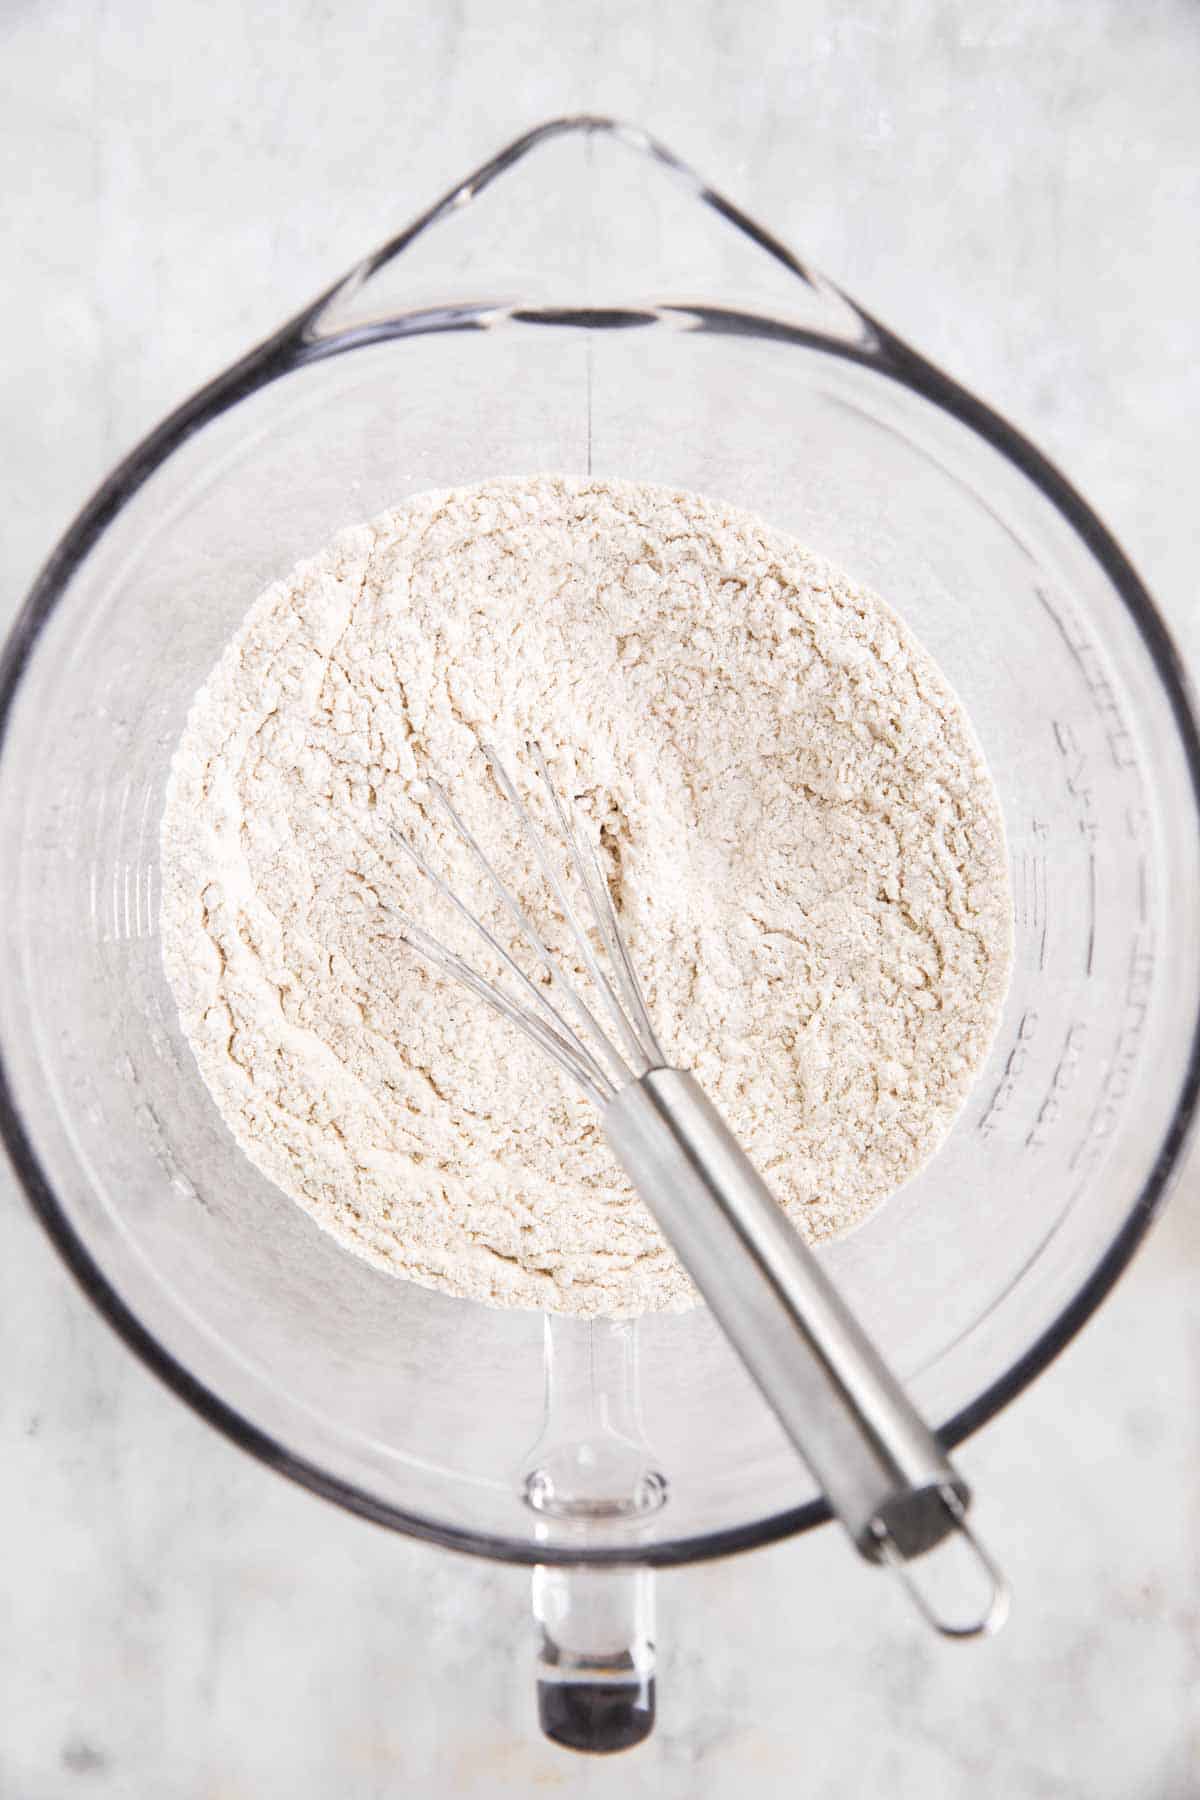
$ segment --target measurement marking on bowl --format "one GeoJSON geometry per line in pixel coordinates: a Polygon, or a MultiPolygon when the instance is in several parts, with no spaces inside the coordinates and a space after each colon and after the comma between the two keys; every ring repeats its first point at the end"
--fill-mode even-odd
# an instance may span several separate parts
{"type": "Polygon", "coordinates": [[[1102,1154],[1103,1144],[1115,1129],[1122,1104],[1130,1092],[1149,1013],[1149,1004],[1156,966],[1156,949],[1153,932],[1135,934],[1128,964],[1120,1018],[1099,1096],[1080,1140],[1070,1158],[1068,1166],[1078,1174],[1090,1170],[1102,1154]]]}
{"type": "MultiPolygon", "coordinates": [[[[112,875],[112,931],[115,941],[121,941],[122,896],[124,898],[125,914],[128,918],[128,891],[122,880],[122,863],[119,859],[114,861],[112,875]]],[[[119,847],[123,840],[125,822],[131,790],[130,780],[126,777],[121,786],[114,835],[114,844],[119,847]]],[[[127,866],[125,872],[127,878],[127,866]]]]}
{"type": "MultiPolygon", "coordinates": [[[[1048,919],[1047,867],[1046,855],[1038,854],[1037,863],[1040,874],[1041,888],[1040,936],[1038,954],[1038,973],[1044,973],[1046,966],[1048,919]]],[[[1048,840],[1050,828],[1049,824],[1034,817],[1031,823],[1035,839],[1048,840]]]]}
{"type": "Polygon", "coordinates": [[[1087,1037],[1087,1025],[1081,1020],[1075,1020],[1067,1028],[1063,1050],[1052,1074],[1050,1083],[1025,1142],[1029,1148],[1044,1148],[1061,1116],[1063,1100],[1075,1083],[1087,1037]]]}
{"type": "Polygon", "coordinates": [[[1017,1027],[1016,1040],[1006,1060],[1002,1077],[985,1112],[979,1122],[978,1129],[983,1136],[990,1136],[995,1132],[1004,1113],[1008,1111],[1015,1097],[1019,1079],[1028,1059],[1030,1048],[1038,1027],[1038,1014],[1030,1008],[1023,1013],[1017,1027]]]}
{"type": "Polygon", "coordinates": [[[1100,833],[1087,754],[1080,745],[1070,724],[1054,719],[1052,725],[1055,742],[1063,761],[1066,790],[1076,806],[1079,829],[1088,846],[1087,863],[1088,928],[1086,943],[1085,972],[1090,977],[1093,973],[1095,961],[1097,902],[1096,862],[1094,844],[1100,833]]]}
{"type": "Polygon", "coordinates": [[[207,1211],[211,1210],[208,1203],[179,1164],[170,1146],[159,1115],[149,1100],[143,1099],[136,1104],[134,1114],[156,1159],[174,1190],[184,1198],[195,1202],[207,1211]]]}
{"type": "Polygon", "coordinates": [[[1088,977],[1092,976],[1094,969],[1096,934],[1097,904],[1097,879],[1095,851],[1089,848],[1088,857],[1088,887],[1089,921],[1085,970],[1088,977]]]}
{"type": "MultiPolygon", "coordinates": [[[[1046,857],[1040,850],[1022,852],[1013,858],[1012,881],[1016,922],[1037,939],[1037,966],[1040,973],[1045,969],[1047,934],[1047,880],[1046,857]]],[[[1034,818],[1030,824],[1035,837],[1045,837],[1049,828],[1034,818]]]]}
{"type": "Polygon", "coordinates": [[[156,928],[155,891],[155,864],[117,861],[113,864],[111,880],[111,904],[107,922],[99,900],[101,881],[107,881],[98,861],[92,860],[88,870],[88,911],[95,941],[102,944],[129,942],[154,936],[156,928]]]}
{"type": "Polygon", "coordinates": [[[1137,771],[1139,766],[1134,740],[1126,724],[1113,687],[1106,673],[1104,660],[1068,604],[1058,596],[1052,597],[1045,587],[1035,584],[1034,593],[1055,624],[1068,650],[1078,667],[1101,722],[1107,744],[1115,767],[1137,771]]]}
{"type": "Polygon", "coordinates": [[[1148,926],[1150,915],[1150,863],[1146,843],[1151,834],[1151,817],[1143,806],[1127,808],[1125,816],[1126,829],[1129,840],[1138,847],[1136,870],[1137,911],[1139,926],[1148,926]]]}
{"type": "Polygon", "coordinates": [[[152,932],[152,915],[149,911],[149,888],[147,883],[146,903],[147,913],[144,926],[143,921],[142,872],[144,867],[149,874],[146,848],[151,798],[151,789],[148,784],[144,790],[139,820],[134,868],[134,911],[136,935],[140,938],[152,932]]]}

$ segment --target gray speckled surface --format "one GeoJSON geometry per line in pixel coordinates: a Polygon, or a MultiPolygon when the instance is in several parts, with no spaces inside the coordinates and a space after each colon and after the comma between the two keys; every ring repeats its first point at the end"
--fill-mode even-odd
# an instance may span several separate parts
{"type": "MultiPolygon", "coordinates": [[[[614,110],[645,123],[1043,443],[1115,526],[1191,654],[1200,654],[1195,594],[1200,12],[1185,0],[848,4],[843,0],[564,5],[545,0],[417,5],[57,3],[10,0],[0,13],[6,279],[3,285],[4,607],[11,608],[63,524],[96,481],[166,408],[464,170],[539,117],[570,109],[614,110]]],[[[525,1576],[395,1541],[283,1485],[202,1426],[137,1366],[75,1292],[4,1176],[0,1221],[0,1519],[0,1794],[7,1800],[202,1800],[616,1792],[693,1800],[806,1793],[816,1800],[992,1795],[1017,1800],[1186,1800],[1200,1791],[1200,1232],[1191,1177],[1118,1293],[1056,1367],[963,1454],[1019,1594],[1010,1630],[988,1649],[945,1648],[921,1639],[830,1533],[661,1582],[662,1724],[652,1745],[615,1765],[582,1765],[536,1741],[524,1644],[525,1576]]]]}

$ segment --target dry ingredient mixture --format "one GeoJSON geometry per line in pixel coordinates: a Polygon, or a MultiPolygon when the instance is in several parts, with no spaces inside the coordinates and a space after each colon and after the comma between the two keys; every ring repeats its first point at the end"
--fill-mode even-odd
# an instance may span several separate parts
{"type": "Polygon", "coordinates": [[[502,933],[507,929],[424,783],[435,776],[564,956],[567,937],[478,746],[489,740],[515,769],[536,737],[598,847],[666,1054],[698,1075],[805,1236],[814,1241],[854,1227],[931,1155],[947,1132],[990,1043],[1007,984],[1011,902],[997,797],[961,707],[935,665],[882,602],[755,517],[693,494],[639,484],[542,477],[419,496],[338,539],[260,596],[195,701],[172,770],[162,832],[164,961],[186,1034],[221,1114],[251,1160],[348,1248],[398,1275],[492,1304],[617,1314],[690,1305],[691,1286],[606,1150],[593,1109],[529,1042],[404,945],[395,911],[406,911],[494,973],[395,841],[402,831],[502,933]]]}

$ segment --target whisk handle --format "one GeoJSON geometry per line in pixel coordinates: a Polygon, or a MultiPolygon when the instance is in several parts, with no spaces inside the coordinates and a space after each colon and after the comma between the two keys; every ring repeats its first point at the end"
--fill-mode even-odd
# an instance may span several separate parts
{"type": "Polygon", "coordinates": [[[960,1526],[970,1496],[964,1483],[821,1267],[695,1080],[684,1071],[657,1068],[620,1092],[602,1112],[608,1142],[856,1545],[869,1560],[920,1555],[960,1526]]]}

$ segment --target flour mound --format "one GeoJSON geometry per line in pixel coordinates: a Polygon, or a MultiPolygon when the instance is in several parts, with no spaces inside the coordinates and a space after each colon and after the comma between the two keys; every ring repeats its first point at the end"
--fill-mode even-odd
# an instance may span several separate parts
{"type": "Polygon", "coordinates": [[[808,1240],[851,1229],[937,1150],[990,1044],[1007,984],[1011,912],[1003,831],[996,797],[963,711],[938,669],[884,604],[760,520],[704,497],[646,485],[543,477],[420,496],[339,538],[261,595],[195,700],[173,763],[162,830],[164,966],[198,1065],[224,1119],[251,1161],[348,1248],[393,1273],[481,1302],[591,1314],[628,1314],[691,1305],[691,1286],[610,1156],[592,1108],[532,1045],[402,943],[398,914],[413,915],[486,970],[492,966],[415,869],[394,835],[401,831],[512,939],[426,784],[435,777],[568,963],[565,933],[478,746],[491,742],[513,769],[535,738],[575,801],[604,868],[667,1057],[696,1074],[808,1240]]]}

